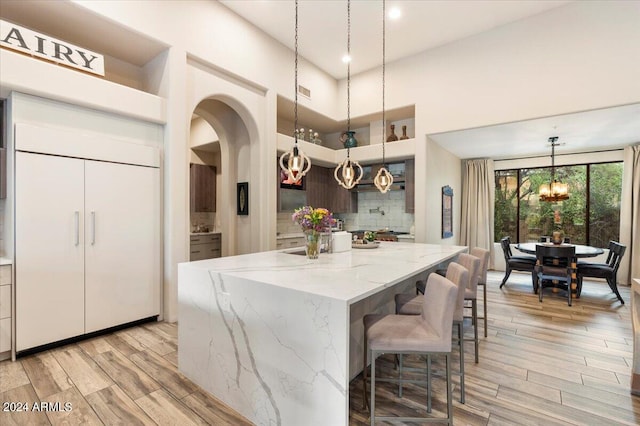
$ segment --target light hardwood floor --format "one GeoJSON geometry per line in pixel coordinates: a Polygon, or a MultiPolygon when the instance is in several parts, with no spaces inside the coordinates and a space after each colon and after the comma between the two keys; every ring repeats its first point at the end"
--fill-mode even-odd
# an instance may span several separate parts
{"type": "MultiPolygon", "coordinates": [[[[459,425],[591,425],[640,424],[640,399],[629,394],[630,370],[633,348],[629,288],[623,285],[620,290],[628,305],[621,305],[603,282],[585,281],[582,297],[569,308],[563,294],[546,294],[541,304],[531,290],[530,275],[514,273],[503,290],[498,289],[503,273],[490,272],[488,291],[489,313],[489,336],[480,338],[480,364],[473,363],[473,344],[467,342],[465,351],[466,404],[459,403],[458,377],[454,376],[454,424],[459,425]]],[[[22,358],[16,362],[4,361],[0,363],[0,402],[28,402],[32,411],[34,402],[71,403],[72,411],[9,412],[0,411],[0,425],[157,424],[161,425],[226,424],[240,425],[248,422],[179,374],[177,370],[177,325],[160,322],[147,324],[22,358]]],[[[422,414],[426,390],[418,386],[406,386],[403,399],[397,397],[396,386],[380,382],[378,386],[377,412],[407,415],[422,414]]],[[[351,384],[351,425],[368,424],[368,413],[362,409],[362,380],[358,377],[351,384]]],[[[443,395],[444,382],[436,377],[434,381],[434,415],[441,415],[445,402],[443,395]]],[[[395,375],[391,357],[382,357],[379,374],[395,375]]],[[[453,365],[456,372],[458,360],[456,354],[453,365]]],[[[418,358],[407,361],[414,364],[421,362],[418,358]]]]}

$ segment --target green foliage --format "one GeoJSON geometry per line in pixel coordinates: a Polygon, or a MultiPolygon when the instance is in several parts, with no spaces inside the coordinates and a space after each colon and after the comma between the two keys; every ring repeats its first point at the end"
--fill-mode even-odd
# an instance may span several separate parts
{"type": "Polygon", "coordinates": [[[619,219],[622,177],[622,162],[556,167],[556,179],[568,184],[570,196],[568,200],[554,203],[540,201],[538,195],[540,186],[551,182],[551,168],[544,168],[496,171],[495,207],[495,241],[507,235],[521,242],[538,240],[541,235],[550,236],[556,230],[561,231],[575,243],[606,247],[609,240],[619,240],[619,219]],[[587,181],[590,186],[590,200],[587,204],[587,181]],[[520,210],[520,222],[516,224],[518,213],[518,203],[520,210]],[[589,241],[587,241],[587,227],[589,227],[589,241]],[[516,183],[519,171],[520,182],[516,183]]]}

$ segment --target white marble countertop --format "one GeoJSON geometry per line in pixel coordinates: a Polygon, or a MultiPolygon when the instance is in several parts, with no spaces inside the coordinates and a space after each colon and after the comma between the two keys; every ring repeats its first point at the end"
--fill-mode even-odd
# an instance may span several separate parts
{"type": "Polygon", "coordinates": [[[12,259],[4,257],[0,257],[0,266],[5,265],[12,265],[12,259]]]}
{"type": "Polygon", "coordinates": [[[355,249],[340,253],[324,253],[314,260],[307,259],[300,248],[271,251],[190,262],[189,267],[209,269],[213,274],[227,275],[339,300],[352,304],[387,287],[395,284],[420,272],[436,266],[445,258],[450,258],[468,249],[462,246],[448,246],[394,242],[381,242],[378,249],[355,249]],[[288,252],[302,252],[301,256],[288,252]]]}

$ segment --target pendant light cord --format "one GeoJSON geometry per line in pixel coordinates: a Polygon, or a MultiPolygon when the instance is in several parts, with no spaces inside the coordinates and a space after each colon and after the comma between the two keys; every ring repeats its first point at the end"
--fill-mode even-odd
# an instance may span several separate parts
{"type": "MultiPolygon", "coordinates": [[[[385,43],[386,37],[386,21],[385,23],[386,5],[385,0],[383,0],[382,3],[382,68],[382,114],[383,128],[386,129],[385,114],[385,57],[386,47],[385,43]]],[[[386,162],[385,157],[385,131],[383,131],[382,135],[383,167],[385,167],[386,162]]]]}
{"type": "MultiPolygon", "coordinates": [[[[347,25],[348,29],[347,36],[347,54],[348,58],[347,65],[347,132],[351,132],[350,113],[350,78],[351,48],[351,26],[350,11],[351,13],[350,4],[350,0],[347,0],[347,25]]],[[[351,158],[350,157],[350,147],[348,144],[347,149],[347,159],[351,158]]],[[[346,134],[349,136],[349,133],[346,134]]]]}
{"type": "Polygon", "coordinates": [[[294,80],[294,138],[294,143],[297,147],[298,139],[298,0],[295,0],[295,50],[294,55],[295,59],[294,61],[295,65],[294,80]]]}

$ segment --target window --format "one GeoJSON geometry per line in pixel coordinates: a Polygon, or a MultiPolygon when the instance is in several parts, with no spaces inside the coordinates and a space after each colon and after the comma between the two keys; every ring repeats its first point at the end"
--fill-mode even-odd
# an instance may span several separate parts
{"type": "Polygon", "coordinates": [[[619,241],[619,221],[623,162],[587,164],[556,167],[556,178],[569,185],[570,199],[555,203],[543,202],[539,200],[538,191],[540,185],[551,180],[551,168],[540,168],[501,170],[495,172],[495,235],[496,241],[505,236],[510,236],[513,242],[538,241],[541,236],[551,236],[555,230],[559,230],[574,243],[607,248],[609,240],[619,241]]]}

